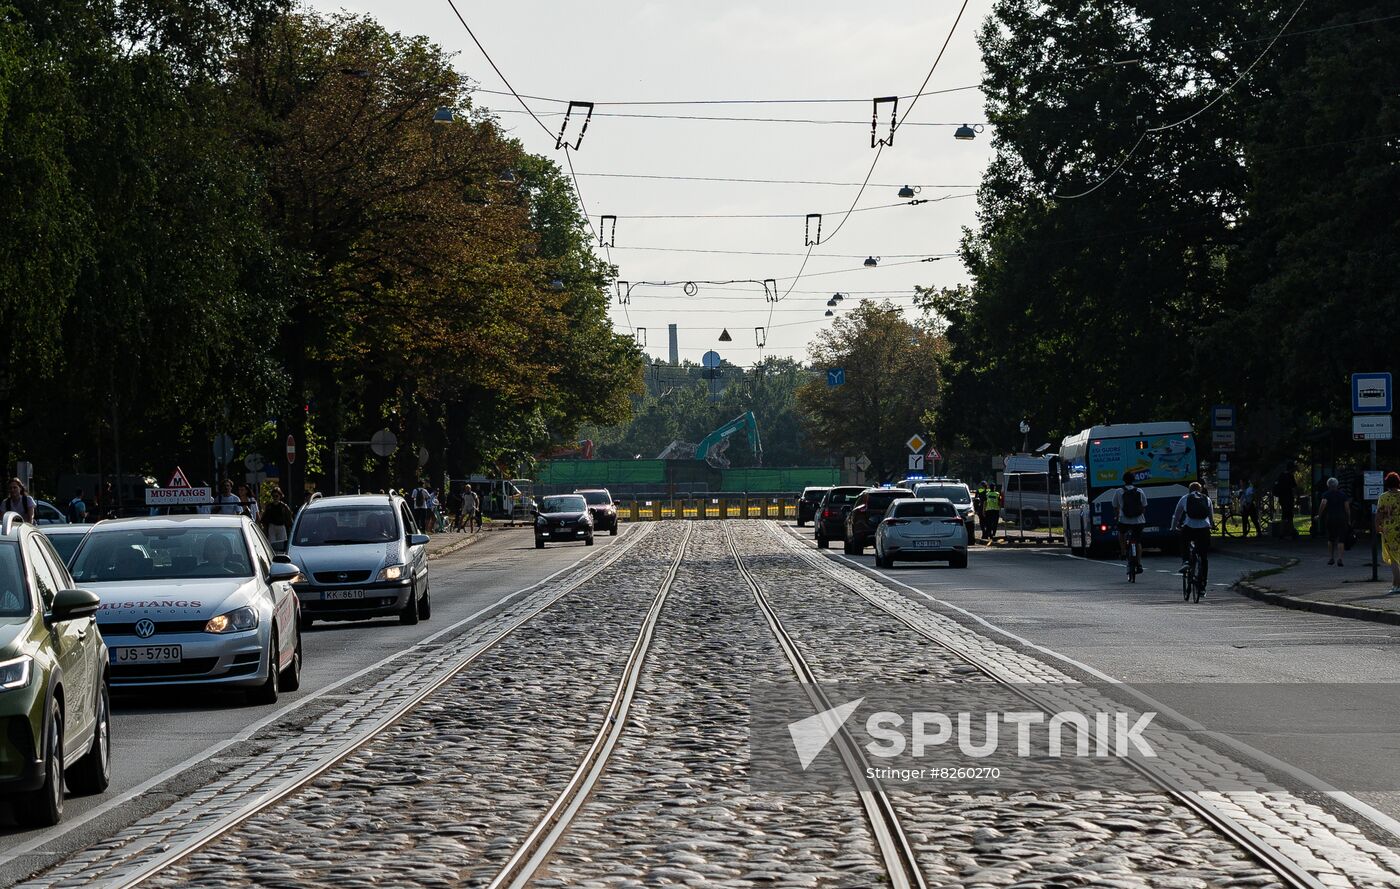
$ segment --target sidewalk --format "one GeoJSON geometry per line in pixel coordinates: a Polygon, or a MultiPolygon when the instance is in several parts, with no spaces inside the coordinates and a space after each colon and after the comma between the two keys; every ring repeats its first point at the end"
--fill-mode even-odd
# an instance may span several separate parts
{"type": "Polygon", "coordinates": [[[1213,538],[1212,549],[1219,553],[1271,563],[1277,566],[1250,573],[1236,582],[1235,589],[1244,595],[1276,605],[1332,615],[1400,625],[1400,594],[1390,595],[1391,577],[1389,565],[1381,560],[1376,583],[1371,581],[1371,540],[1364,535],[1344,558],[1345,567],[1328,566],[1326,539],[1305,536],[1297,540],[1213,538]]]}
{"type": "Polygon", "coordinates": [[[501,532],[515,531],[528,529],[528,525],[507,526],[503,521],[483,525],[481,529],[472,533],[438,531],[431,535],[427,548],[429,559],[436,559],[444,557],[474,544],[481,539],[491,537],[501,532]]]}

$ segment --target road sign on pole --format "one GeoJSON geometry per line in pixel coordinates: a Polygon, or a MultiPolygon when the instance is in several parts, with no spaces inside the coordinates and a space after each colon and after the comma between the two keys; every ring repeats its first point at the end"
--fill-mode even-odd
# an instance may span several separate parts
{"type": "Polygon", "coordinates": [[[1353,416],[1353,440],[1360,441],[1374,441],[1391,440],[1393,431],[1392,418],[1389,414],[1362,414],[1353,416]]]}
{"type": "Polygon", "coordinates": [[[370,447],[373,453],[382,457],[387,457],[393,454],[397,447],[397,438],[387,427],[373,434],[370,443],[370,447]]]}
{"type": "Polygon", "coordinates": [[[926,443],[924,439],[916,432],[906,443],[909,450],[913,452],[922,452],[926,443]]]}
{"type": "Polygon", "coordinates": [[[1236,413],[1234,405],[1216,405],[1212,407],[1211,418],[1211,430],[1234,431],[1236,421],[1236,413]]]}
{"type": "Polygon", "coordinates": [[[289,465],[295,464],[297,456],[297,448],[294,436],[289,434],[286,439],[286,458],[289,465]]]}
{"type": "Polygon", "coordinates": [[[830,388],[845,384],[845,368],[829,368],[827,371],[827,384],[830,388]]]}
{"type": "Polygon", "coordinates": [[[923,471],[925,467],[925,456],[921,453],[912,453],[908,455],[908,471],[923,471]]]}
{"type": "Polygon", "coordinates": [[[258,473],[263,470],[265,463],[263,455],[257,452],[252,452],[245,456],[244,464],[249,473],[258,473]]]}
{"type": "Polygon", "coordinates": [[[219,433],[213,441],[213,456],[220,471],[232,460],[234,453],[234,440],[225,433],[219,433]]]}
{"type": "Polygon", "coordinates": [[[1212,450],[1223,453],[1232,452],[1235,450],[1236,441],[1235,432],[1233,431],[1216,430],[1211,433],[1211,446],[1212,450]]]}
{"type": "Polygon", "coordinates": [[[1392,374],[1388,372],[1374,372],[1370,373],[1352,373],[1351,378],[1352,408],[1354,414],[1390,414],[1393,409],[1393,389],[1392,374]]]}

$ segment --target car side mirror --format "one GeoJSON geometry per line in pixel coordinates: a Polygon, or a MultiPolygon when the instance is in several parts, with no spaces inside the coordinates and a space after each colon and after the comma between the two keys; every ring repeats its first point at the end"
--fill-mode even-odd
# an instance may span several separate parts
{"type": "Polygon", "coordinates": [[[283,553],[274,554],[272,561],[276,564],[293,564],[290,556],[283,553]]]}
{"type": "Polygon", "coordinates": [[[57,592],[52,608],[46,613],[44,619],[47,626],[83,618],[94,616],[100,607],[101,601],[97,594],[81,589],[68,589],[57,592]]]}
{"type": "Polygon", "coordinates": [[[301,572],[298,566],[291,563],[274,561],[268,572],[268,581],[273,582],[292,582],[301,578],[301,572]]]}
{"type": "Polygon", "coordinates": [[[429,535],[419,533],[410,535],[408,541],[410,546],[423,546],[428,544],[430,540],[429,535]]]}

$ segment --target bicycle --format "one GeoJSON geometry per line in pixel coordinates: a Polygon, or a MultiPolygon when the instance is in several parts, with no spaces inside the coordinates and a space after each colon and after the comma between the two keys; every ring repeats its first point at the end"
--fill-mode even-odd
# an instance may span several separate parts
{"type": "Polygon", "coordinates": [[[1187,543],[1187,562],[1186,569],[1182,572],[1183,594],[1184,601],[1191,602],[1194,595],[1194,602],[1198,603],[1204,594],[1205,588],[1205,581],[1202,575],[1202,563],[1197,542],[1193,539],[1187,543]]]}
{"type": "Polygon", "coordinates": [[[1137,575],[1143,571],[1141,563],[1141,547],[1136,530],[1126,531],[1127,541],[1127,567],[1128,579],[1130,583],[1135,583],[1137,575]]]}

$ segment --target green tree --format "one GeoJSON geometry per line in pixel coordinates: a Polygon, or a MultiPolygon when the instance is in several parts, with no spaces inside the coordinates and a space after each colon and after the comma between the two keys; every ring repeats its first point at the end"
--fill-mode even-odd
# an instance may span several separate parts
{"type": "Polygon", "coordinates": [[[806,431],[813,443],[836,456],[866,455],[871,461],[870,475],[885,481],[906,470],[907,441],[911,434],[927,432],[926,418],[939,402],[938,360],[943,340],[928,323],[907,319],[903,311],[888,301],[865,301],[836,319],[831,327],[820,332],[809,348],[812,367],[844,367],[846,383],[831,388],[824,379],[807,382],[796,394],[806,425],[806,431]]]}

